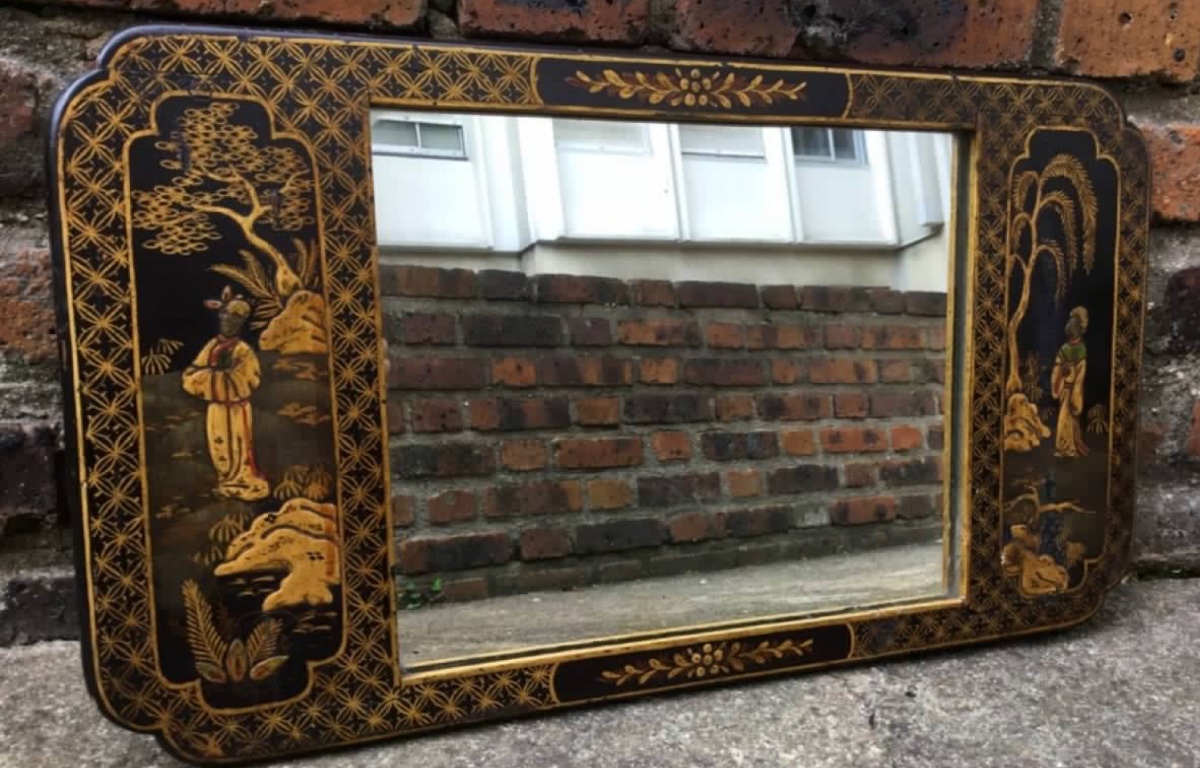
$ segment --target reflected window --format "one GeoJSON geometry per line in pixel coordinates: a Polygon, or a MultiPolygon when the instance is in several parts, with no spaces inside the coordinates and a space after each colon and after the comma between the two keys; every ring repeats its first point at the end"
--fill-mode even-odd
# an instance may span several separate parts
{"type": "Polygon", "coordinates": [[[379,154],[414,156],[451,159],[467,159],[463,127],[455,123],[414,121],[398,118],[377,119],[372,125],[373,151],[379,154]]]}
{"type": "Polygon", "coordinates": [[[692,155],[765,159],[764,136],[762,129],[747,129],[738,127],[718,126],[683,125],[679,126],[679,143],[681,154],[692,155]]]}
{"type": "Polygon", "coordinates": [[[561,150],[573,150],[593,152],[624,154],[644,154],[650,152],[650,143],[646,124],[611,121],[579,120],[556,120],[554,126],[554,135],[555,145],[561,150]]]}
{"type": "Polygon", "coordinates": [[[808,127],[793,127],[791,131],[794,152],[797,160],[808,161],[858,163],[865,163],[867,158],[862,132],[858,130],[808,127]]]}

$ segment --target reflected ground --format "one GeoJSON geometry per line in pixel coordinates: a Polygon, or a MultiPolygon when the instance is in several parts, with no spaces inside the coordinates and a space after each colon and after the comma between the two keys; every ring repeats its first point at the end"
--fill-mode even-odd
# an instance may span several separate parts
{"type": "Polygon", "coordinates": [[[946,596],[943,578],[942,541],[891,547],[868,553],[853,553],[718,571],[594,586],[575,590],[537,592],[463,603],[431,606],[398,614],[401,662],[405,669],[525,650],[533,647],[600,640],[618,635],[676,633],[687,627],[717,622],[724,625],[784,615],[806,615],[834,610],[847,611],[883,603],[913,602],[946,596]]]}

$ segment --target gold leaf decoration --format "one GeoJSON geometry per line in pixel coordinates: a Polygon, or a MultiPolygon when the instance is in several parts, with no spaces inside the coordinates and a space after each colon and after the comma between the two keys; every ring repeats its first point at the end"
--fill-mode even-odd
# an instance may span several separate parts
{"type": "Polygon", "coordinates": [[[203,595],[198,584],[192,580],[186,580],[183,586],[183,590],[186,620],[186,637],[196,663],[197,672],[205,679],[215,683],[222,683],[226,681],[221,662],[225,657],[228,647],[219,634],[213,621],[211,606],[203,595]]]}
{"type": "Polygon", "coordinates": [[[240,639],[236,639],[230,644],[226,659],[226,667],[233,682],[239,682],[245,679],[249,665],[245,646],[240,639]]]}
{"type": "Polygon", "coordinates": [[[769,83],[760,73],[749,79],[735,72],[725,72],[718,68],[702,70],[697,67],[687,71],[675,67],[673,75],[660,71],[652,75],[642,72],[617,72],[611,69],[603,70],[601,79],[596,79],[579,70],[567,81],[573,85],[587,88],[591,94],[603,92],[624,99],[636,99],[653,105],[688,106],[733,109],[736,103],[745,108],[770,105],[778,101],[803,101],[807,82],[788,83],[782,78],[769,83]]]}
{"type": "Polygon", "coordinates": [[[181,341],[170,339],[158,339],[150,348],[146,355],[141,358],[142,371],[144,375],[158,375],[166,372],[170,368],[173,356],[183,345],[181,341]]]}
{"type": "Polygon", "coordinates": [[[697,649],[689,648],[666,659],[662,658],[652,658],[643,666],[627,664],[620,670],[602,671],[601,678],[619,687],[635,679],[638,685],[642,685],[661,675],[667,680],[715,677],[732,672],[743,672],[752,666],[758,666],[789,656],[803,657],[811,652],[813,640],[796,641],[790,639],[777,643],[763,641],[755,646],[744,645],[740,642],[707,643],[697,649]]]}
{"type": "Polygon", "coordinates": [[[270,657],[254,664],[251,668],[250,673],[251,680],[260,681],[274,674],[287,660],[289,656],[283,655],[279,655],[270,657]]]}

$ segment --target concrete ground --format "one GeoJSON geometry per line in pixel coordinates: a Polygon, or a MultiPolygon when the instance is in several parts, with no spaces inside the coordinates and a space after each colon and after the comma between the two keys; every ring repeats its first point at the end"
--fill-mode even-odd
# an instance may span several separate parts
{"type": "MultiPolygon", "coordinates": [[[[303,768],[403,767],[438,768],[635,768],[825,766],[872,768],[962,767],[1181,768],[1200,764],[1200,580],[1196,580],[1134,582],[1115,589],[1103,611],[1084,627],[1051,636],[879,664],[579,710],[301,759],[286,764],[303,768]]],[[[119,730],[100,717],[83,688],[76,643],[54,642],[0,650],[0,766],[18,768],[131,768],[180,765],[160,751],[152,739],[119,730]]]]}
{"type": "Polygon", "coordinates": [[[940,541],[870,551],[660,578],[641,579],[576,590],[532,593],[399,612],[402,663],[408,668],[438,660],[497,653],[535,646],[787,614],[801,614],[944,596],[943,551],[940,541]]]}

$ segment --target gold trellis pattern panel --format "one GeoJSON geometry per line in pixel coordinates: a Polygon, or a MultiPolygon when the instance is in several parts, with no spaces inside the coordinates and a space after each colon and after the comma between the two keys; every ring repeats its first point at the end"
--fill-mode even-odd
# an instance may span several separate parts
{"type": "Polygon", "coordinates": [[[1135,422],[1144,299],[1148,183],[1144,145],[1109,94],[1088,84],[775,64],[741,63],[182,28],[127,31],[104,52],[99,70],[76,84],[58,106],[52,139],[57,270],[88,684],[104,713],[125,727],[156,734],[171,752],[191,760],[218,763],[292,754],[607,698],[828,665],[1052,629],[1090,617],[1126,566],[1133,506],[1135,422]],[[952,473],[963,597],[901,608],[596,645],[435,672],[401,674],[393,581],[383,373],[367,114],[369,106],[773,123],[796,122],[957,131],[965,137],[966,202],[958,210],[966,283],[954,315],[965,318],[954,387],[962,415],[952,473]],[[1052,376],[1062,408],[1047,415],[1030,406],[1019,353],[1049,332],[1058,351],[1052,376]],[[1064,328],[1033,328],[1022,307],[1053,293],[1069,304],[1098,285],[1113,302],[1077,301],[1064,328]],[[1035,468],[1049,454],[1075,462],[1052,499],[1035,468]],[[1035,234],[1037,221],[1066,211],[1084,223],[1056,240],[1035,234]],[[1093,401],[1104,410],[1079,414],[1072,404],[1085,354],[1093,401]],[[286,579],[252,579],[253,564],[268,556],[287,560],[286,579]],[[1086,510],[1092,523],[1049,524],[1054,504],[1086,510]],[[1106,488],[1072,491],[1072,477],[1107,475],[1106,488]],[[1039,257],[1059,266],[1027,279],[1039,257]],[[255,443],[252,421],[278,438],[255,443]],[[1046,437],[1046,418],[1059,420],[1055,438],[1046,437]]]}

